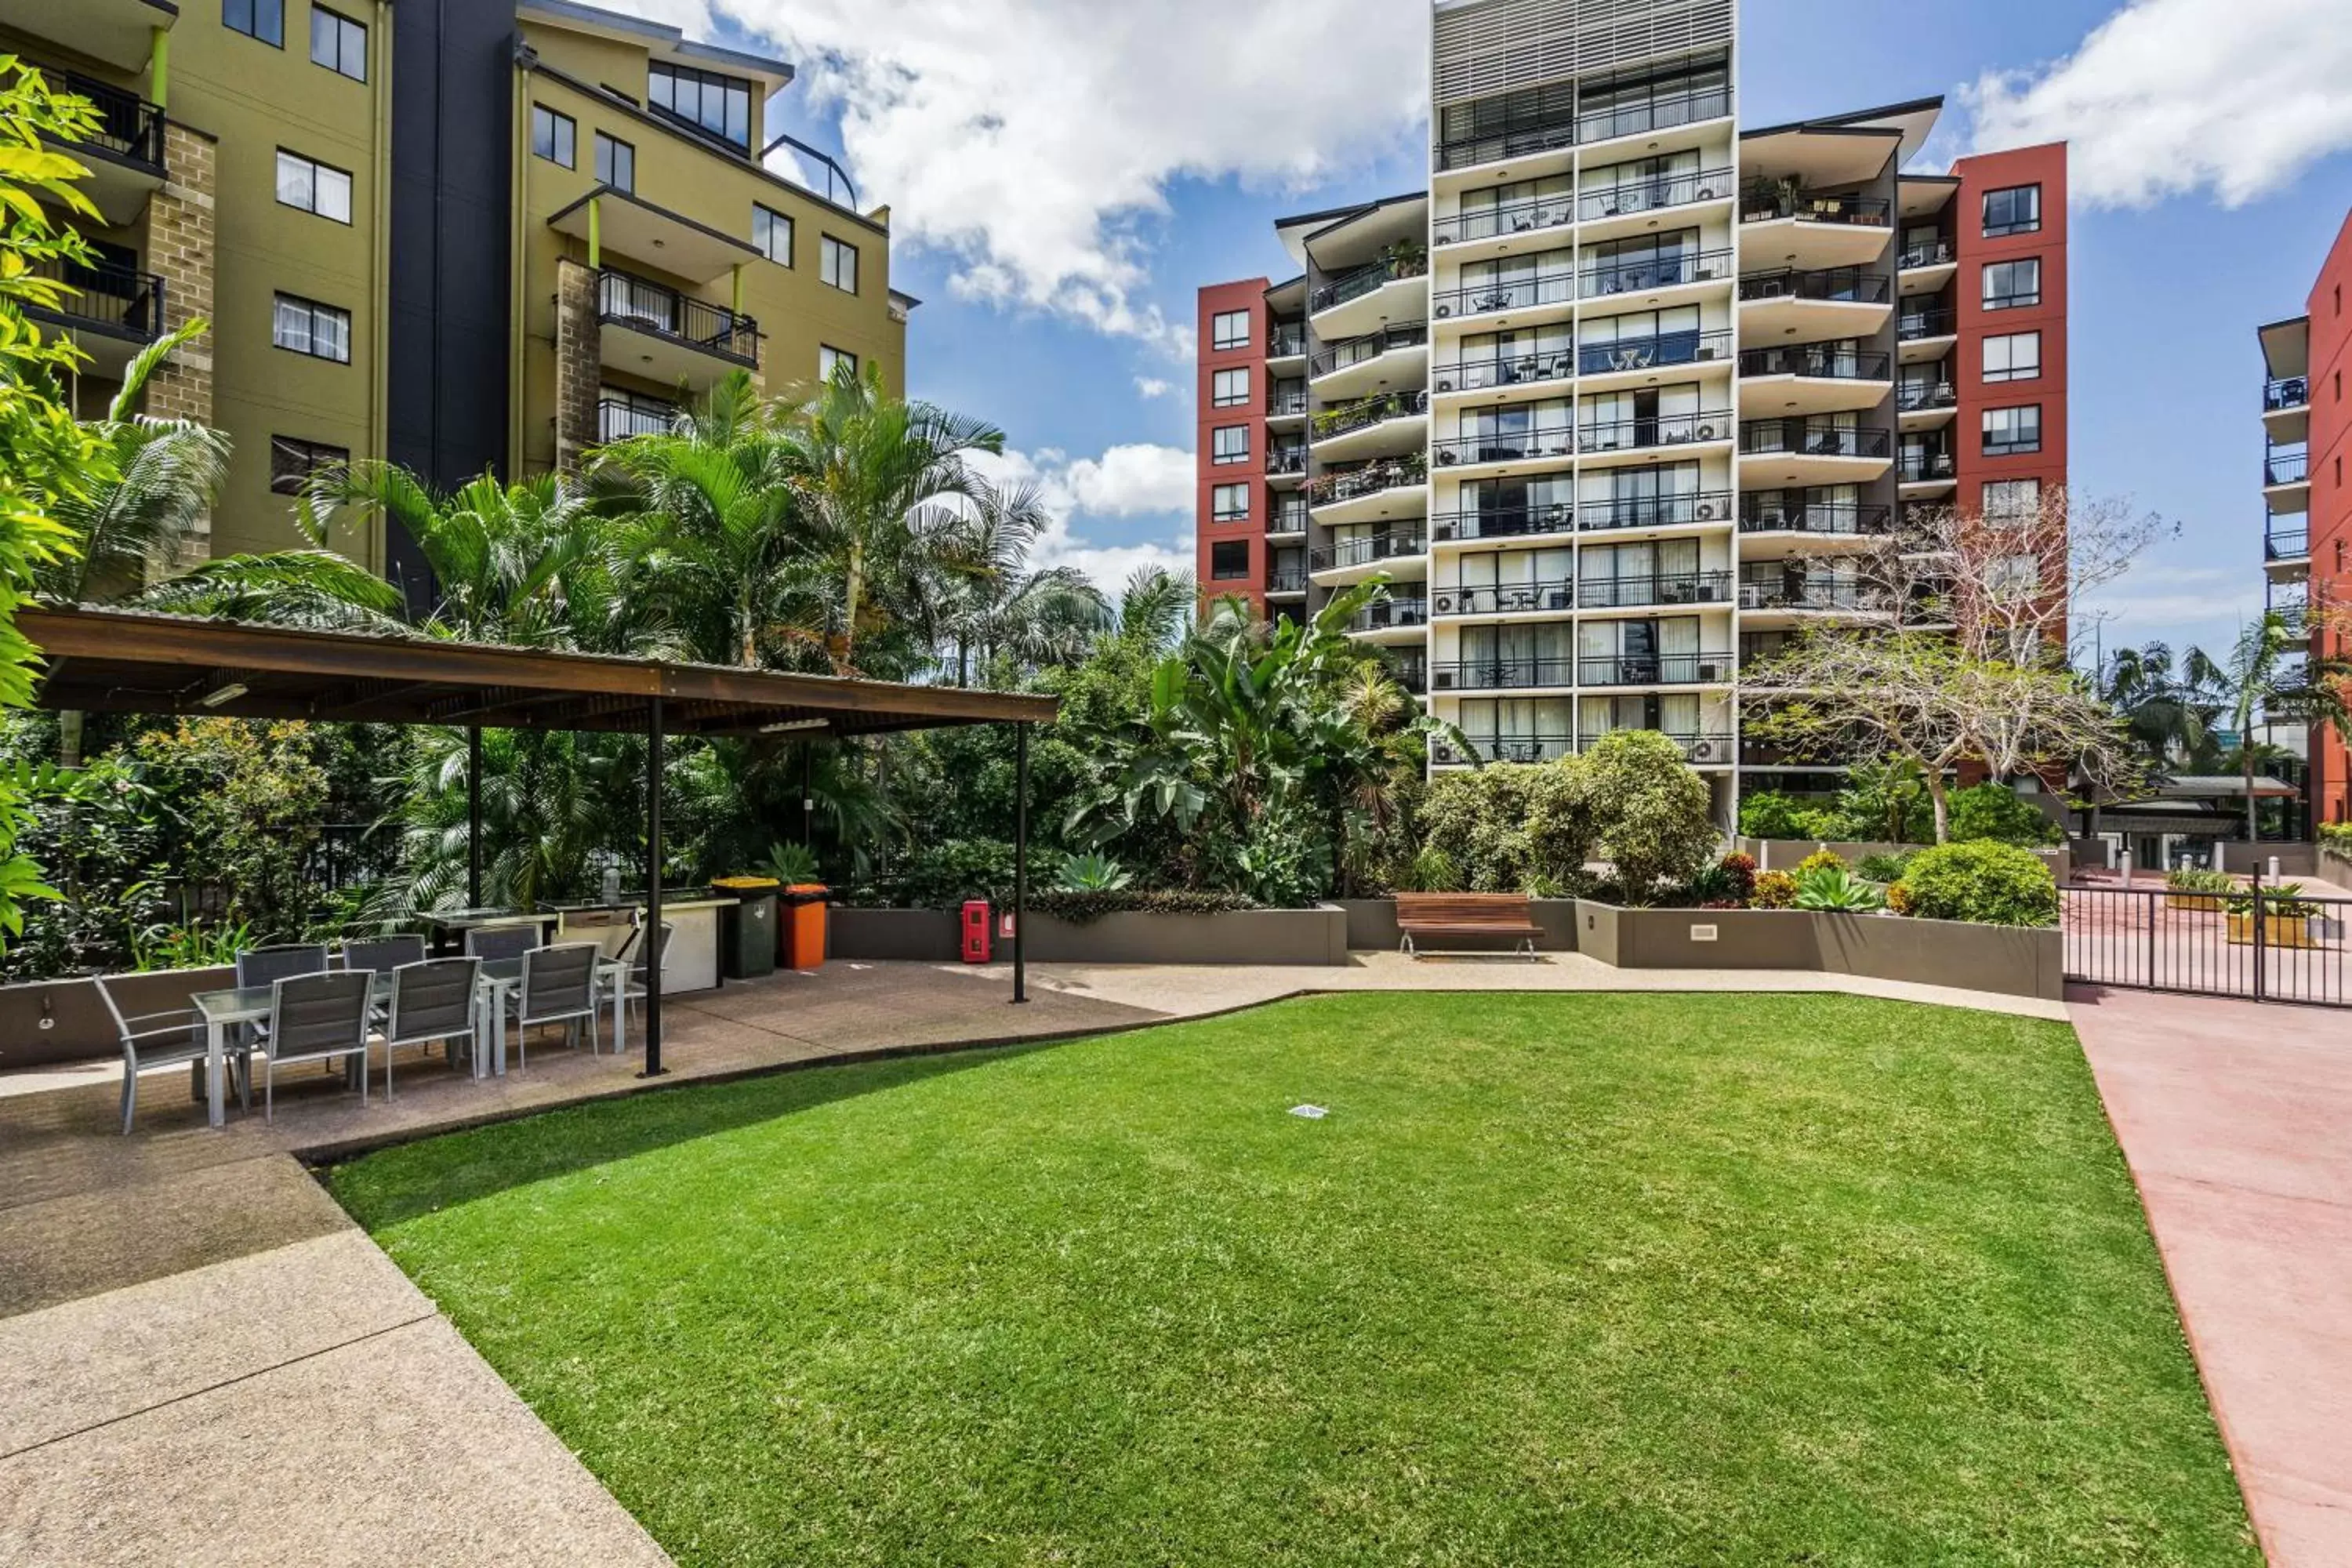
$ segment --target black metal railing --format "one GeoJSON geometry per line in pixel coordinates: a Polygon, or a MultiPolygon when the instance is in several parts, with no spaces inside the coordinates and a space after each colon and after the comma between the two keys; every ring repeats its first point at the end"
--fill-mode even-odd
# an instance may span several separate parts
{"type": "Polygon", "coordinates": [[[2272,454],[2266,457],[2264,464],[2265,483],[2270,486],[2302,482],[2308,478],[2308,457],[2307,450],[2272,454]]]}
{"type": "Polygon", "coordinates": [[[1956,258],[1955,247],[1950,238],[1939,237],[1934,240],[1909,245],[1903,247],[1898,256],[1898,269],[1909,269],[1926,268],[1951,262],[1956,258]]]}
{"type": "Polygon", "coordinates": [[[1573,146],[1576,139],[1576,121],[1571,113],[1510,125],[1488,132],[1441,142],[1435,150],[1435,165],[1440,171],[1465,168],[1573,146]]]}
{"type": "Polygon", "coordinates": [[[1274,326],[1269,335],[1268,358],[1283,358],[1297,356],[1305,353],[1306,336],[1303,323],[1289,323],[1274,326]]]}
{"type": "Polygon", "coordinates": [[[1898,456],[1898,479],[1902,483],[1921,483],[1945,480],[1955,478],[1954,455],[1947,451],[1924,451],[1906,447],[1898,456]]]}
{"type": "Polygon", "coordinates": [[[1728,278],[1736,268],[1736,251],[1728,247],[1608,260],[1584,269],[1580,288],[1582,298],[1603,298],[1624,293],[1645,291],[1728,278]]]}
{"type": "Polygon", "coordinates": [[[35,258],[26,263],[25,276],[63,284],[70,292],[60,293],[54,307],[27,304],[25,308],[38,318],[68,325],[92,325],[140,342],[152,341],[161,335],[163,318],[163,280],[152,274],[106,265],[85,267],[52,258],[35,258]]]}
{"type": "Polygon", "coordinates": [[[71,71],[43,70],[53,85],[91,102],[97,121],[96,130],[73,146],[103,152],[159,176],[164,173],[164,110],[134,94],[71,71]]]}
{"type": "Polygon", "coordinates": [[[1786,196],[1772,191],[1742,205],[1741,222],[1755,223],[1793,218],[1801,221],[1883,227],[1892,226],[1892,206],[1886,198],[1853,194],[1828,195],[1801,191],[1786,196]]]}
{"type": "Polygon", "coordinates": [[[1385,560],[1420,555],[1426,552],[1425,537],[1417,533],[1382,533],[1347,539],[1309,552],[1309,571],[1318,572],[1370,564],[1385,560]]]}
{"type": "Polygon", "coordinates": [[[1433,690],[1480,690],[1538,688],[1568,688],[1573,686],[1574,662],[1573,658],[1496,657],[1434,662],[1429,667],[1433,690]]]}
{"type": "Polygon", "coordinates": [[[1932,383],[1917,382],[1904,383],[1897,387],[1896,401],[1898,412],[1906,413],[1957,407],[1957,390],[1953,384],[1940,381],[1932,383]]]}
{"type": "MultiPolygon", "coordinates": [[[[1701,763],[1730,763],[1734,755],[1733,739],[1728,733],[1695,731],[1663,731],[1668,739],[1681,749],[1686,761],[1701,763]]],[[[1579,751],[1591,751],[1610,731],[1580,731],[1579,751]]]]}
{"type": "Polygon", "coordinates": [[[1564,380],[1578,373],[1573,352],[1562,347],[1538,353],[1463,359],[1432,368],[1432,389],[1439,394],[1564,380]]]}
{"type": "Polygon", "coordinates": [[[1662,527],[1730,521],[1735,508],[1728,489],[1658,495],[1635,495],[1580,501],[1577,510],[1578,531],[1596,531],[1639,528],[1662,527]]]}
{"type": "Polygon", "coordinates": [[[1784,269],[1744,276],[1739,279],[1738,299],[1747,301],[1789,299],[1816,301],[1884,304],[1891,298],[1892,285],[1889,275],[1853,267],[1817,269],[1784,269]]]}
{"type": "Polygon", "coordinates": [[[1801,418],[1747,421],[1740,426],[1739,449],[1743,454],[1779,454],[1863,458],[1884,458],[1892,449],[1892,434],[1884,427],[1824,426],[1801,418]]]}
{"type": "Polygon", "coordinates": [[[1573,508],[1568,501],[1435,513],[1429,521],[1432,538],[1442,541],[1463,541],[1569,532],[1574,527],[1573,508]]]}
{"type": "Polygon", "coordinates": [[[1867,351],[1834,343],[1815,343],[1777,346],[1742,351],[1739,361],[1739,374],[1744,376],[1770,376],[1786,375],[1822,379],[1885,381],[1891,376],[1892,356],[1883,351],[1867,351]]]}
{"type": "Polygon", "coordinates": [[[1275,512],[1268,524],[1268,533],[1288,533],[1304,531],[1308,524],[1308,510],[1302,499],[1293,495],[1285,497],[1283,505],[1275,512]]]}
{"type": "Polygon", "coordinates": [[[2309,552],[2309,536],[2307,528],[2290,531],[2272,531],[2265,534],[2265,559],[2269,561],[2293,560],[2306,557],[2309,552]]]}
{"type": "MultiPolygon", "coordinates": [[[[2306,894],[2297,886],[2271,882],[2258,875],[2224,890],[2180,892],[2160,885],[2160,870],[2150,867],[2141,886],[2070,886],[2060,889],[2064,979],[2087,984],[2335,1007],[2352,1005],[2352,900],[2306,894]]],[[[2259,857],[2262,845],[2244,846],[2259,857]]]]}
{"type": "Polygon", "coordinates": [[[663,434],[671,428],[678,412],[675,407],[667,405],[656,406],[604,397],[597,405],[599,443],[609,443],[635,437],[663,434]]]}
{"type": "Polygon", "coordinates": [[[1268,450],[1265,462],[1265,471],[1269,476],[1297,474],[1303,474],[1307,465],[1307,450],[1306,445],[1302,443],[1272,447],[1268,450]]]}
{"type": "Polygon", "coordinates": [[[1728,652],[1711,653],[1662,654],[1580,658],[1578,663],[1578,685],[1589,687],[1725,684],[1730,682],[1735,660],[1728,652]]]}
{"type": "Polygon", "coordinates": [[[1276,571],[1269,575],[1266,591],[1270,594],[1291,594],[1303,593],[1307,585],[1307,575],[1304,570],[1293,568],[1276,571]]]}
{"type": "Polygon", "coordinates": [[[1952,335],[1955,331],[1955,312],[1948,307],[1927,307],[1916,310],[1906,308],[1899,312],[1896,325],[1897,336],[1900,341],[1910,342],[1952,335]]]}
{"type": "Polygon", "coordinates": [[[1892,508],[1881,503],[1784,501],[1767,492],[1742,496],[1739,529],[1742,533],[1790,532],[1853,536],[1882,535],[1891,529],[1892,508]]]}
{"type": "Polygon", "coordinates": [[[1310,505],[1319,506],[1343,501],[1391,489],[1422,484],[1427,479],[1424,460],[1417,454],[1411,458],[1378,459],[1344,468],[1327,470],[1310,482],[1310,505]]]}
{"type": "Polygon", "coordinates": [[[1778,609],[1859,612],[1883,608],[1884,597],[1873,584],[1848,579],[1811,579],[1777,571],[1753,575],[1743,574],[1738,588],[1742,609],[1778,609]]]}
{"type": "Polygon", "coordinates": [[[1425,658],[1404,658],[1392,656],[1388,661],[1391,675],[1406,692],[1417,696],[1425,694],[1428,689],[1428,673],[1425,658]]]}
{"type": "Polygon", "coordinates": [[[1705,88],[1654,95],[1624,103],[1580,110],[1576,119],[1576,141],[1591,142],[1667,129],[1727,116],[1731,111],[1731,93],[1728,86],[1705,88]]]}
{"type": "Polygon", "coordinates": [[[599,314],[603,322],[646,332],[756,368],[759,331],[754,319],[617,269],[607,268],[599,276],[599,314]]]}
{"type": "Polygon", "coordinates": [[[1736,176],[1729,168],[1641,178],[1612,186],[1585,191],[1578,198],[1579,220],[1589,222],[1717,199],[1731,195],[1736,176]]]}
{"type": "Polygon", "coordinates": [[[1283,417],[1301,416],[1307,412],[1308,405],[1307,393],[1302,388],[1293,389],[1279,389],[1269,393],[1266,407],[1269,417],[1283,417]]]}
{"type": "Polygon", "coordinates": [[[1314,439],[1323,440],[1389,420],[1414,416],[1427,412],[1428,395],[1424,391],[1390,393],[1319,411],[1313,419],[1311,433],[1314,439]]]}
{"type": "Polygon", "coordinates": [[[1496,281],[1433,292],[1431,299],[1431,315],[1440,320],[1572,302],[1578,295],[1575,274],[1564,268],[1550,273],[1507,281],[1496,281]]]}
{"type": "Polygon", "coordinates": [[[1660,447],[1707,442],[1730,438],[1736,419],[1728,409],[1660,415],[1626,420],[1591,423],[1579,427],[1578,447],[1584,453],[1638,450],[1660,447]]]}
{"type": "Polygon", "coordinates": [[[1573,454],[1575,444],[1574,431],[1564,423],[1550,428],[1463,436],[1433,441],[1430,447],[1431,460],[1439,466],[1566,459],[1573,454]]]}
{"type": "Polygon", "coordinates": [[[1318,378],[1399,349],[1427,343],[1427,322],[1417,321],[1390,326],[1378,332],[1328,344],[1311,357],[1308,367],[1309,378],[1318,378]]]}
{"type": "Polygon", "coordinates": [[[1733,351],[1733,333],[1727,330],[1709,331],[1682,331],[1583,344],[1578,352],[1578,372],[1581,376],[1635,372],[1729,358],[1733,351]]]}
{"type": "Polygon", "coordinates": [[[1452,739],[1436,742],[1433,748],[1433,760],[1441,765],[1463,765],[1474,763],[1536,763],[1558,760],[1574,752],[1574,738],[1565,733],[1531,733],[1464,738],[1472,749],[1466,752],[1452,739]]]}
{"type": "Polygon", "coordinates": [[[1731,595],[1732,575],[1727,569],[1612,577],[1585,574],[1580,581],[1579,590],[1580,608],[1590,609],[1728,603],[1731,595]]]}
{"type": "Polygon", "coordinates": [[[2280,597],[2265,605],[2266,614],[2274,615],[2290,633],[2299,634],[2305,631],[2308,624],[2310,606],[2306,597],[2280,597]]]}
{"type": "Polygon", "coordinates": [[[1311,292],[1308,307],[1310,314],[1323,311],[1371,293],[1391,281],[1425,276],[1427,268],[1426,258],[1415,256],[1384,257],[1335,276],[1311,292]]]}
{"type": "Polygon", "coordinates": [[[1374,603],[1357,614],[1349,622],[1349,630],[1369,631],[1426,626],[1428,615],[1425,598],[1415,597],[1393,597],[1374,603]]]}
{"type": "Polygon", "coordinates": [[[1569,224],[1576,214],[1576,200],[1570,194],[1563,193],[1557,195],[1528,198],[1461,212],[1434,220],[1431,243],[1441,247],[1495,237],[1501,235],[1535,232],[1569,224]]]}
{"type": "Polygon", "coordinates": [[[1433,615],[1440,616],[1563,612],[1575,608],[1574,584],[1570,579],[1562,578],[1502,584],[1462,585],[1432,589],[1430,596],[1433,615]]]}
{"type": "Polygon", "coordinates": [[[2307,405],[2308,400],[2308,376],[2292,376],[2273,379],[2265,384],[2263,391],[2263,408],[2265,412],[2284,410],[2307,405]]]}

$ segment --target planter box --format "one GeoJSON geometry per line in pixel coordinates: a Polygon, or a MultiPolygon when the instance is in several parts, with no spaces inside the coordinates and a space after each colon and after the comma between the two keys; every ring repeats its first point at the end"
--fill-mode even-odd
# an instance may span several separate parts
{"type": "Polygon", "coordinates": [[[2166,906],[2171,909],[2219,912],[2223,910],[2225,895],[2182,892],[2168,892],[2165,900],[2166,906]]]}
{"type": "Polygon", "coordinates": [[[1883,916],[1792,910],[1733,910],[1627,909],[1584,900],[1578,903],[1578,950],[1614,967],[1798,970],[1857,975],[2053,1000],[2063,1000],[2063,937],[2056,928],[2015,928],[1883,916]]]}
{"type": "MultiPolygon", "coordinates": [[[[1343,965],[1347,961],[1349,915],[1339,906],[1327,904],[1314,909],[1230,911],[1212,914],[1113,913],[1082,923],[1031,912],[1024,948],[1027,960],[1048,963],[1213,964],[1343,965]]],[[[844,960],[898,960],[950,963],[959,958],[958,915],[953,911],[836,908],[830,911],[829,956],[844,960]]],[[[994,943],[993,959],[1010,961],[1010,943],[1000,937],[994,943]]]]}
{"type": "MultiPolygon", "coordinates": [[[[2315,933],[2310,918],[2300,916],[2264,916],[2262,921],[2262,942],[2266,947],[2284,949],[2315,949],[2323,945],[2315,933]]],[[[2228,942],[2232,944],[2252,946],[2254,942],[2254,921],[2252,914],[2232,912],[2227,916],[2228,942]]]]}

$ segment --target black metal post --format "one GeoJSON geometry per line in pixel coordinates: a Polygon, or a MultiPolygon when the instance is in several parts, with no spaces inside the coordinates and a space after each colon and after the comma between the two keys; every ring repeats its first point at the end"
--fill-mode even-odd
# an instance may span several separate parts
{"type": "Polygon", "coordinates": [[[1028,722],[1016,722],[1016,813],[1013,952],[1013,1004],[1026,1004],[1024,943],[1025,937],[1026,860],[1029,785],[1028,722]]]}
{"type": "Polygon", "coordinates": [[[470,909],[480,909],[483,903],[481,849],[481,817],[482,736],[480,726],[469,726],[467,737],[467,815],[468,818],[467,859],[467,902],[470,909]]]}
{"type": "MultiPolygon", "coordinates": [[[[2257,1002],[2265,998],[2265,914],[2261,864],[2258,858],[2251,874],[2251,911],[2252,944],[2252,996],[2257,1002]]],[[[2254,847],[2259,847],[2258,839],[2254,847]]]]}
{"type": "Polygon", "coordinates": [[[647,875],[646,928],[640,939],[640,950],[646,952],[646,1057],[643,1078],[661,1076],[663,968],[667,950],[662,939],[662,888],[663,837],[661,810],[664,744],[663,699],[656,695],[650,701],[648,731],[647,805],[647,875]]]}

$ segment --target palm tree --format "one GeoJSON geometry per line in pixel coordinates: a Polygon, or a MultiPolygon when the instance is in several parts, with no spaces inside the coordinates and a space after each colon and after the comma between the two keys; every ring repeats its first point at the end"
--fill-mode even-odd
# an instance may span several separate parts
{"type": "Polygon", "coordinates": [[[962,526],[927,572],[936,580],[919,595],[924,605],[940,609],[940,644],[952,644],[956,685],[968,685],[973,654],[985,671],[1001,653],[1027,665],[1072,664],[1083,658],[1097,637],[1111,624],[1111,614],[1101,594],[1083,574],[1069,566],[1027,570],[1030,550],[1051,519],[1034,483],[1009,490],[983,480],[977,483],[963,510],[962,526]]]}
{"type": "Polygon", "coordinates": [[[2259,838],[2253,778],[2262,746],[2252,734],[2257,721],[2326,725],[2341,732],[2352,726],[2352,709],[2344,696],[2352,677],[2352,658],[2321,654],[2276,611],[2267,611],[2242,631],[2223,673],[2231,718],[2239,739],[2237,752],[2242,773],[2249,841],[2259,838]]]}
{"type": "Polygon", "coordinates": [[[2189,647],[2177,663],[2170,647],[2159,640],[2139,648],[2123,647],[2113,658],[2101,683],[2101,697],[2124,718],[2130,737],[2155,766],[2193,773],[2216,771],[2221,760],[2217,724],[2229,701],[2226,672],[2198,647],[2189,647]]]}
{"type": "Polygon", "coordinates": [[[1175,647],[1193,619],[1199,594],[1197,580],[1192,573],[1146,565],[1134,570],[1125,584],[1118,608],[1117,636],[1137,639],[1154,653],[1175,647]]]}

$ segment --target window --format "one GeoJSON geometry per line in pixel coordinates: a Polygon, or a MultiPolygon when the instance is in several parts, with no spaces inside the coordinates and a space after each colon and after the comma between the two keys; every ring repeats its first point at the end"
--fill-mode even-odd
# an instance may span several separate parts
{"type": "Polygon", "coordinates": [[[747,80],[656,61],[649,67],[648,100],[653,109],[748,151],[750,139],[751,83],[747,80]]]}
{"type": "Polygon", "coordinates": [[[1244,426],[1215,427],[1213,431],[1213,463],[1228,464],[1246,461],[1250,456],[1249,427],[1244,426]]]}
{"type": "Polygon", "coordinates": [[[315,357],[343,363],[350,362],[350,311],[281,293],[274,297],[273,342],[276,346],[315,357]]]}
{"type": "Polygon", "coordinates": [[[2017,234],[2037,232],[2041,227],[2041,188],[2037,184],[1988,191],[1983,199],[1983,236],[1988,238],[2017,234]]]}
{"type": "Polygon", "coordinates": [[[1231,522],[1246,521],[1249,515],[1249,487],[1244,484],[1217,484],[1213,489],[1212,518],[1214,522],[1231,522]]]}
{"type": "Polygon", "coordinates": [[[2040,378],[2041,333],[2037,331],[1989,336],[1982,342],[1982,378],[1987,384],[2040,378]]]}
{"type": "Polygon", "coordinates": [[[283,47],[283,0],[223,0],[223,23],[230,29],[275,47],[283,47]]]}
{"type": "Polygon", "coordinates": [[[273,435],[271,438],[269,488],[273,493],[288,495],[299,494],[306,479],[321,469],[348,466],[350,456],[348,449],[293,437],[273,435]]]}
{"type": "Polygon", "coordinates": [[[2023,260],[1986,264],[1982,270],[1982,300],[1984,309],[1990,310],[2037,305],[2041,302],[2040,262],[2037,258],[2023,260]]]}
{"type": "Polygon", "coordinates": [[[1247,310],[1217,313],[1213,318],[1213,349],[1221,351],[1247,347],[1251,341],[1251,316],[1247,310]]]}
{"type": "Polygon", "coordinates": [[[1216,580],[1231,580],[1247,578],[1250,569],[1250,547],[1246,540],[1214,542],[1211,548],[1211,576],[1216,580]]]}
{"type": "Polygon", "coordinates": [[[1983,487],[1980,510],[1983,521],[1992,527],[2015,527],[2031,521],[2040,510],[2041,480],[2034,479],[1989,481],[1983,487]]]}
{"type": "Polygon", "coordinates": [[[310,57],[313,62],[356,80],[366,80],[367,30],[363,25],[314,4],[311,13],[310,57]]]}
{"type": "Polygon", "coordinates": [[[853,247],[827,235],[821,237],[820,275],[822,281],[841,290],[854,294],[857,292],[857,250],[853,247]]]}
{"type": "Polygon", "coordinates": [[[1983,414],[1983,453],[1988,457],[2038,452],[2041,447],[2041,408],[2039,404],[2016,407],[1990,409],[1983,414]]]}
{"type": "Polygon", "coordinates": [[[601,183],[622,192],[634,192],[634,146],[598,131],[593,137],[595,178],[601,183]]]}
{"type": "Polygon", "coordinates": [[[769,259],[785,267],[793,266],[793,220],[788,216],[755,204],[753,218],[754,246],[769,259]]]}
{"type": "Polygon", "coordinates": [[[351,223],[352,174],[280,148],[277,153],[277,200],[280,204],[345,224],[351,223]]]}
{"type": "Polygon", "coordinates": [[[554,111],[542,105],[534,104],[531,112],[531,142],[533,154],[568,169],[575,167],[575,123],[571,118],[554,111]]]}
{"type": "Polygon", "coordinates": [[[1222,407],[1239,406],[1246,404],[1249,397],[1249,373],[1246,368],[1215,371],[1213,377],[1213,405],[1222,407]]]}
{"type": "Polygon", "coordinates": [[[853,378],[858,373],[859,363],[857,355],[853,353],[839,350],[827,345],[820,345],[818,360],[820,379],[831,382],[837,366],[845,365],[853,378]]]}
{"type": "Polygon", "coordinates": [[[2032,592],[2040,586],[2040,563],[2034,554],[2023,553],[2001,557],[1989,563],[1986,576],[1987,586],[1995,594],[2007,595],[2032,592]]]}

